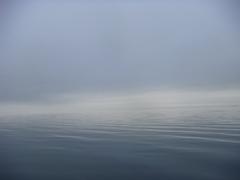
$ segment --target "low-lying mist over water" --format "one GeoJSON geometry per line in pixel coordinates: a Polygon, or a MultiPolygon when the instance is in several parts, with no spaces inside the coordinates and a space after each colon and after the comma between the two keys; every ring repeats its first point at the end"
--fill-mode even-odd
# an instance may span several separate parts
{"type": "Polygon", "coordinates": [[[89,115],[96,115],[100,111],[111,114],[115,111],[121,111],[125,109],[137,107],[148,108],[166,108],[174,106],[189,106],[204,105],[207,101],[208,105],[215,106],[229,105],[231,106],[238,105],[240,99],[240,95],[239,91],[234,90],[224,91],[183,91],[179,90],[175,91],[171,90],[165,91],[156,90],[154,91],[148,91],[113,93],[101,93],[99,94],[95,93],[81,94],[83,93],[67,94],[60,94],[55,96],[50,99],[42,99],[41,101],[11,102],[5,103],[0,103],[0,114],[3,116],[33,115],[38,114],[73,114],[86,113],[89,115]]]}
{"type": "Polygon", "coordinates": [[[186,0],[182,1],[172,0],[138,0],[96,0],[62,1],[50,0],[20,1],[0,1],[0,176],[0,180],[133,180],[240,180],[240,174],[240,23],[239,3],[234,0],[209,1],[205,0],[186,0]]]}

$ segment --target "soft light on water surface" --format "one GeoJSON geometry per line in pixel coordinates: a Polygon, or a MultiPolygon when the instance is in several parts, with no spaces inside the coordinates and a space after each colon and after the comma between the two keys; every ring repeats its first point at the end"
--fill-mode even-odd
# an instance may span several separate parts
{"type": "Polygon", "coordinates": [[[151,93],[111,96],[93,96],[78,99],[76,95],[66,96],[56,102],[20,105],[20,104],[1,106],[0,133],[0,179],[134,179],[168,179],[173,180],[182,179],[237,180],[239,176],[240,158],[240,102],[238,93],[218,93],[214,92],[208,93],[162,93],[155,92],[151,93]],[[30,111],[29,107],[32,107],[32,114],[30,111]]]}

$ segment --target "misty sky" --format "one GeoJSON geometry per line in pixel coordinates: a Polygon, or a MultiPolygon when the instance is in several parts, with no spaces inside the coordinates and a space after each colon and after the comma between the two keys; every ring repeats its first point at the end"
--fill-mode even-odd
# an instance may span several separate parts
{"type": "Polygon", "coordinates": [[[12,101],[36,99],[62,93],[100,92],[107,91],[127,91],[132,89],[173,88],[185,89],[190,88],[208,89],[213,88],[219,89],[238,88],[240,84],[240,38],[239,15],[238,11],[240,6],[236,1],[210,1],[198,0],[170,1],[166,0],[158,1],[136,1],[132,0],[116,1],[93,1],[89,4],[85,1],[22,1],[22,3],[2,4],[0,16],[1,29],[0,34],[0,101],[12,101]]]}

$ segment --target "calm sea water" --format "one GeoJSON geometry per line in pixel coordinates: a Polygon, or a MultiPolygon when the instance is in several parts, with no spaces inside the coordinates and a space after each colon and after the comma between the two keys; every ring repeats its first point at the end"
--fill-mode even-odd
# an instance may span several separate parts
{"type": "Polygon", "coordinates": [[[176,180],[183,179],[206,180],[240,180],[240,101],[235,99],[227,100],[220,99],[216,101],[206,100],[192,100],[190,104],[183,101],[162,103],[160,99],[145,100],[137,98],[128,100],[111,100],[100,102],[92,108],[79,109],[68,113],[55,110],[54,113],[23,114],[19,115],[5,115],[0,117],[0,180],[56,180],[93,180],[122,179],[127,180],[137,179],[176,180]]]}

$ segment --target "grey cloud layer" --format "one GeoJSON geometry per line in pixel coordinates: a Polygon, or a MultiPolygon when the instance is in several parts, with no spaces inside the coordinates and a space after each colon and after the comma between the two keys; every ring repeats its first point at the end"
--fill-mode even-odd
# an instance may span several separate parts
{"type": "Polygon", "coordinates": [[[229,14],[234,8],[227,9],[215,3],[184,1],[180,3],[176,1],[147,2],[115,3],[79,3],[41,2],[34,3],[24,3],[15,10],[3,28],[6,28],[0,34],[3,40],[1,44],[0,77],[0,100],[32,99],[51,94],[76,91],[94,91],[128,89],[134,88],[169,87],[175,88],[182,87],[199,87],[203,88],[214,87],[218,88],[235,87],[240,86],[240,45],[239,37],[240,33],[237,22],[229,14]]]}

